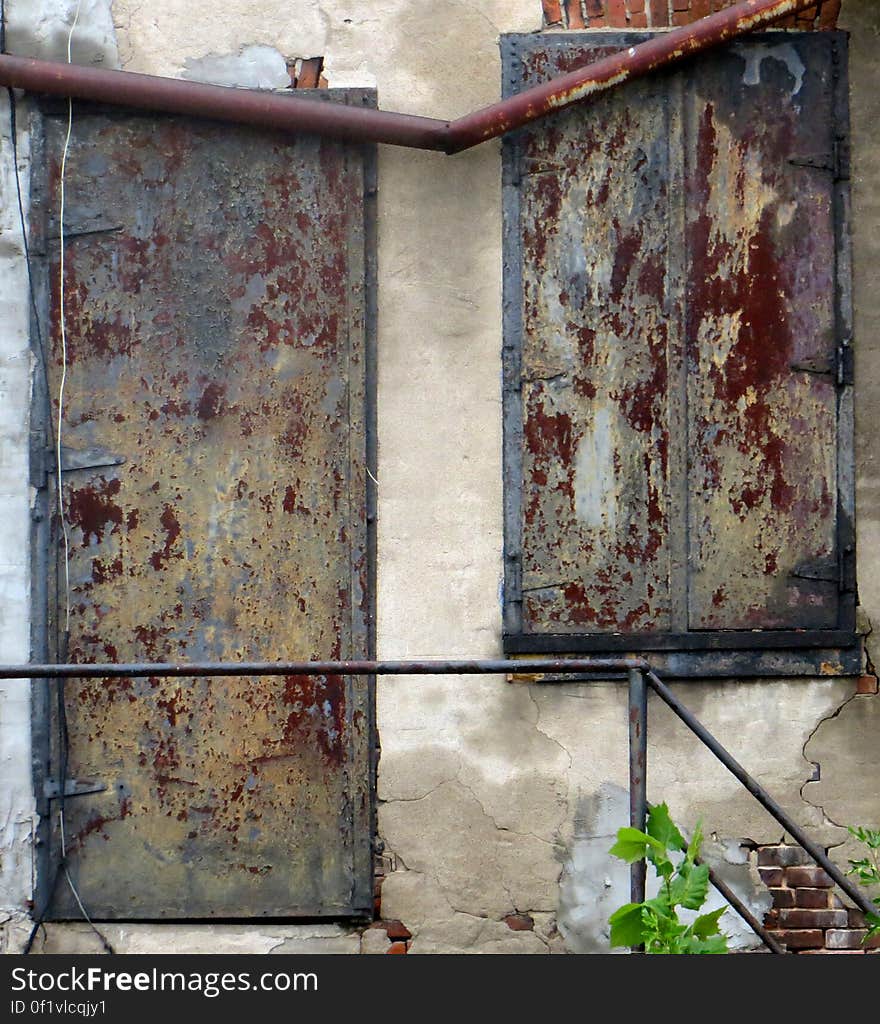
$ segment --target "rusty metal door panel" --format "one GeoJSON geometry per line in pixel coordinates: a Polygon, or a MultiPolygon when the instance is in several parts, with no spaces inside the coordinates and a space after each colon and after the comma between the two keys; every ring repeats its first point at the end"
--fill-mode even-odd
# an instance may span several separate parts
{"type": "MultiPolygon", "coordinates": [[[[65,289],[68,369],[62,418],[67,465],[63,489],[69,541],[70,610],[69,661],[161,661],[364,657],[369,654],[368,543],[365,497],[368,351],[365,306],[365,180],[371,153],[358,147],[193,121],[76,109],[66,176],[65,289]]],[[[281,679],[111,680],[67,684],[71,777],[105,782],[107,791],[66,801],[66,842],[73,875],[88,912],[102,918],[334,916],[365,912],[371,905],[370,698],[366,681],[333,677],[281,679]]],[[[45,116],[46,189],[35,215],[48,257],[53,413],[57,419],[60,370],[58,259],[58,177],[67,118],[45,116]]],[[[66,607],[62,567],[51,611],[62,654],[66,607]]],[[[79,916],[67,887],[58,887],[53,914],[79,916]]]]}
{"type": "MultiPolygon", "coordinates": [[[[675,304],[668,287],[669,241],[671,234],[669,109],[664,90],[648,80],[632,87],[626,103],[608,102],[599,117],[589,106],[573,110],[564,122],[528,133],[519,160],[522,237],[522,300],[523,334],[521,377],[523,418],[522,601],[524,630],[547,628],[560,632],[623,632],[668,631],[671,627],[669,520],[670,509],[668,377],[671,345],[675,345],[675,304]]],[[[570,70],[562,52],[524,57],[526,79],[570,70]]]]}
{"type": "MultiPolygon", "coordinates": [[[[761,35],[557,115],[505,141],[505,640],[508,651],[676,651],[676,673],[706,666],[700,651],[766,648],[800,674],[813,646],[817,671],[850,671],[860,659],[853,631],[852,439],[846,162],[846,45],[841,33],[761,35]]],[[[502,43],[507,95],[632,44],[641,36],[617,34],[507,36],[502,43]]],[[[767,659],[742,658],[757,671],[767,659]]]]}
{"type": "Polygon", "coordinates": [[[833,64],[831,47],[804,38],[733,48],[709,60],[686,94],[687,287],[689,375],[689,623],[692,628],[833,628],[838,621],[839,577],[837,550],[837,415],[835,274],[833,64]]]}

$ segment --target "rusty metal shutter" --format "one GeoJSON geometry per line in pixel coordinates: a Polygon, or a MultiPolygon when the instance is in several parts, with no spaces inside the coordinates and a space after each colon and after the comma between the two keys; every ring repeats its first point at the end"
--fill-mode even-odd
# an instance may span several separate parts
{"type": "MultiPolygon", "coordinates": [[[[371,565],[366,482],[372,379],[369,303],[372,149],[192,120],[108,112],[77,105],[66,175],[65,251],[68,369],[63,411],[64,493],[70,548],[70,622],[66,647],[63,542],[52,506],[53,452],[38,451],[40,499],[51,520],[37,539],[43,565],[52,577],[44,637],[50,657],[86,662],[338,659],[372,656],[371,565]]],[[[371,692],[365,679],[318,677],[69,681],[66,696],[70,749],[67,777],[107,787],[66,801],[66,840],[70,869],[88,913],[99,918],[231,918],[357,915],[372,911],[371,692]]],[[[58,185],[67,109],[46,108],[41,156],[46,178],[34,201],[33,229],[47,259],[51,415],[57,419],[60,370],[58,185]]],[[[52,916],[80,917],[66,884],[56,891],[52,916]]],[[[324,101],[364,103],[370,94],[331,92],[324,101]]]]}
{"type": "MultiPolygon", "coordinates": [[[[648,650],[673,675],[858,672],[861,654],[854,633],[854,560],[848,235],[846,40],[842,33],[772,34],[747,39],[669,72],[629,85],[518,134],[505,145],[505,330],[506,644],[509,652],[648,650]]],[[[638,41],[642,35],[509,36],[502,43],[508,94],[638,41]]]]}

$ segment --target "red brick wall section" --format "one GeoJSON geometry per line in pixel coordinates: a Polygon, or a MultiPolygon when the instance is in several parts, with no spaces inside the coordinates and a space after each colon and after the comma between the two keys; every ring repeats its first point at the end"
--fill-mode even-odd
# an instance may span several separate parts
{"type": "Polygon", "coordinates": [[[764,926],[792,953],[836,953],[859,954],[880,952],[880,937],[872,941],[867,949],[862,942],[866,932],[863,915],[858,910],[846,908],[834,893],[832,879],[798,846],[784,844],[759,847],[757,853],[758,870],[773,899],[773,906],[766,916],[764,926]]]}
{"type": "MultiPolygon", "coordinates": [[[[734,4],[737,0],[542,0],[544,27],[575,29],[598,28],[637,29],[666,28],[689,24],[734,4]]],[[[820,0],[816,4],[797,15],[780,20],[775,27],[805,29],[835,29],[842,0],[820,0]]]]}

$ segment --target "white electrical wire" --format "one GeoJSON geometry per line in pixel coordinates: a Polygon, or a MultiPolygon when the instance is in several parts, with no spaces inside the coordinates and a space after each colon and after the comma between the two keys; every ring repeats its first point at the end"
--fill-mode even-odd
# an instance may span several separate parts
{"type": "MultiPolygon", "coordinates": [[[[65,633],[69,633],[70,617],[70,582],[69,567],[70,557],[68,528],[64,506],[62,480],[62,434],[64,393],[67,375],[67,353],[65,287],[65,174],[72,132],[73,118],[72,98],[68,98],[68,115],[67,128],[60,169],[60,201],[59,224],[60,251],[59,258],[59,314],[62,355],[62,369],[58,397],[58,410],[56,442],[56,488],[64,551],[65,613],[65,633]]],[[[67,63],[72,64],[72,38],[78,22],[82,0],[77,0],[74,16],[67,38],[67,63]]]]}
{"type": "MultiPolygon", "coordinates": [[[[73,111],[72,98],[68,98],[68,114],[66,135],[62,155],[60,172],[59,237],[60,242],[59,265],[59,318],[62,355],[62,369],[58,395],[58,408],[56,442],[56,486],[59,516],[62,530],[64,554],[65,606],[65,633],[69,633],[71,604],[69,567],[70,557],[68,529],[64,506],[62,480],[62,434],[64,393],[67,376],[67,346],[65,290],[65,180],[73,123],[73,111]]],[[[66,864],[66,834],[63,805],[63,793],[59,809],[59,826],[62,868],[69,887],[84,919],[107,947],[106,940],[93,923],[85,908],[66,864]]],[[[67,63],[72,64],[72,38],[78,22],[82,0],[78,0],[67,40],[67,63]]],[[[66,785],[66,779],[61,778],[61,786],[66,785]]]]}

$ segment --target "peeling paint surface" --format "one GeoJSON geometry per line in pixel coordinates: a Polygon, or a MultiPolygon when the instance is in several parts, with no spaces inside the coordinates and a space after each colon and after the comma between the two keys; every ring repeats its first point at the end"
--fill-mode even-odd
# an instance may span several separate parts
{"type": "MultiPolygon", "coordinates": [[[[836,629],[843,623],[839,528],[847,502],[838,495],[838,344],[835,131],[836,41],[814,35],[793,40],[768,36],[700,60],[689,71],[638,82],[585,108],[565,111],[509,143],[509,173],[517,184],[522,286],[511,288],[511,303],[520,303],[521,361],[507,400],[522,408],[508,482],[523,488],[508,518],[515,561],[521,557],[521,634],[646,634],[709,630],[836,629]]],[[[522,89],[609,53],[608,37],[561,46],[560,37],[512,37],[507,65],[522,89]]]]}
{"type": "MultiPolygon", "coordinates": [[[[68,370],[63,417],[66,446],[111,452],[124,462],[65,473],[64,495],[70,546],[70,661],[261,660],[364,657],[367,649],[365,478],[364,169],[361,153],[315,139],[291,140],[181,120],[91,114],[78,117],[67,169],[65,274],[68,370]]],[[[68,805],[67,843],[81,896],[102,917],[339,915],[369,905],[368,705],[365,680],[319,678],[108,681],[67,687],[72,777],[102,779],[108,791],[68,805]]],[[[57,396],[60,369],[56,183],[66,118],[45,118],[49,192],[39,225],[50,253],[53,395],[57,396]]],[[[64,590],[57,595],[59,629],[64,629],[64,590]]],[[[62,892],[56,914],[76,912],[62,892]]]]}
{"type": "MultiPolygon", "coordinates": [[[[523,434],[523,614],[525,631],[640,632],[671,629],[668,524],[670,514],[666,383],[672,338],[668,279],[669,197],[669,138],[665,105],[651,101],[653,85],[633,82],[625,102],[604,102],[603,117],[577,110],[528,133],[522,153],[523,337],[522,370],[523,434]]],[[[523,56],[525,84],[572,68],[572,54],[538,49],[523,56]]]]}
{"type": "Polygon", "coordinates": [[[833,154],[832,65],[823,51],[805,41],[760,49],[761,80],[750,78],[751,64],[733,53],[715,58],[686,104],[687,159],[686,168],[688,277],[686,334],[691,368],[689,387],[689,625],[693,628],[833,628],[838,622],[839,581],[837,561],[837,411],[833,172],[790,162],[833,154]],[[794,60],[803,82],[785,102],[794,60]]]}

